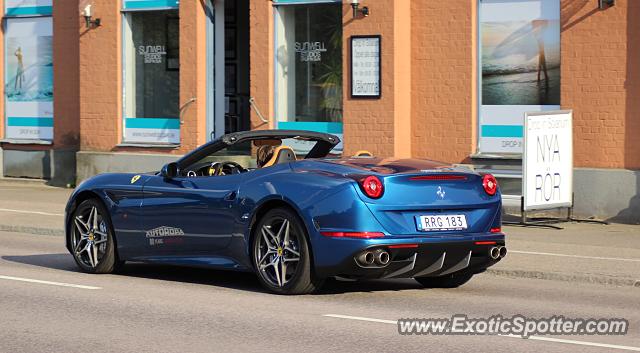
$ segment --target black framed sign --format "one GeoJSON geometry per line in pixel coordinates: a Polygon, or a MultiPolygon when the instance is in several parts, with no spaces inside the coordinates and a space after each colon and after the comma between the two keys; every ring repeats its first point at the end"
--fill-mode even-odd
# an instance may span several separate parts
{"type": "Polygon", "coordinates": [[[359,35],[351,37],[350,50],[351,48],[351,97],[356,98],[381,98],[381,35],[359,35]]]}

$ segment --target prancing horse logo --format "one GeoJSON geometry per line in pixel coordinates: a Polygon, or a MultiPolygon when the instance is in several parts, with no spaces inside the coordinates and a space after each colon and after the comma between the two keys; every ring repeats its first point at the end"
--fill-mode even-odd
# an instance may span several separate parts
{"type": "Polygon", "coordinates": [[[444,199],[446,194],[446,193],[442,187],[440,186],[438,186],[438,191],[435,193],[441,198],[439,199],[444,199]]]}

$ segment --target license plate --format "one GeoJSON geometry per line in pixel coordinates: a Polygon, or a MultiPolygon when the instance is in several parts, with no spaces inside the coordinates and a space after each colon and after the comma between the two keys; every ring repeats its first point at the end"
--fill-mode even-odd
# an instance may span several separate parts
{"type": "Polygon", "coordinates": [[[463,230],[467,229],[467,223],[465,215],[425,215],[416,217],[416,223],[418,231],[433,231],[456,230],[463,230]]]}

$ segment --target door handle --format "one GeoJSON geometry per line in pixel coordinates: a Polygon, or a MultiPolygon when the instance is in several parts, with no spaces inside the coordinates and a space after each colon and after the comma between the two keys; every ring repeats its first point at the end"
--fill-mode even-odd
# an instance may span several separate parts
{"type": "Polygon", "coordinates": [[[238,194],[234,191],[233,191],[229,193],[224,197],[225,202],[226,201],[234,201],[236,199],[237,195],[238,194]]]}

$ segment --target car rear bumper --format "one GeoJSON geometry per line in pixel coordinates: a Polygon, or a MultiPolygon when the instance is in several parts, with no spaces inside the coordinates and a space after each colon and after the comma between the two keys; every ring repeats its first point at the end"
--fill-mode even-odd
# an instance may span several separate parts
{"type": "Polygon", "coordinates": [[[442,276],[457,272],[465,272],[478,273],[499,262],[500,258],[494,259],[489,255],[492,247],[505,247],[504,234],[480,234],[456,238],[450,237],[381,238],[371,239],[324,238],[319,240],[320,246],[314,246],[314,254],[316,274],[321,277],[330,277],[335,276],[358,279],[431,277],[442,276]],[[357,260],[362,255],[367,252],[378,253],[385,250],[390,256],[389,262],[384,265],[377,263],[369,265],[357,260]]]}

